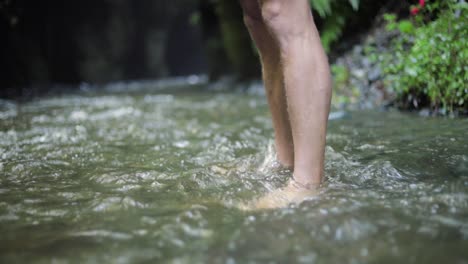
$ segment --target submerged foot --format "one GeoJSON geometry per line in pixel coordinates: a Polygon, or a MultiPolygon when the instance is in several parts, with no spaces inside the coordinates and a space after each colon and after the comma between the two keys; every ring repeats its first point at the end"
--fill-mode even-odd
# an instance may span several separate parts
{"type": "Polygon", "coordinates": [[[255,200],[245,205],[239,206],[244,210],[256,210],[267,209],[284,208],[292,204],[298,204],[306,199],[317,195],[317,188],[306,188],[293,180],[291,180],[288,185],[282,188],[274,190],[255,200]]]}

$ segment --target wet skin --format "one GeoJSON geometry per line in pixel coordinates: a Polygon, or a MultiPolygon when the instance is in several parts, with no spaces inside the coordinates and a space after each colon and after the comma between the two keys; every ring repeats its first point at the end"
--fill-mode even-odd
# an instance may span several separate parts
{"type": "Polygon", "coordinates": [[[298,196],[302,196],[303,189],[316,189],[323,179],[324,163],[324,155],[327,121],[330,107],[331,91],[331,81],[328,60],[321,44],[319,35],[313,20],[308,0],[240,0],[244,13],[244,21],[259,52],[262,66],[263,78],[275,132],[275,143],[279,161],[285,166],[290,167],[294,170],[292,181],[296,184],[290,184],[283,190],[277,191],[279,195],[286,190],[292,196],[291,200],[298,200],[292,195],[296,189],[298,196]]]}

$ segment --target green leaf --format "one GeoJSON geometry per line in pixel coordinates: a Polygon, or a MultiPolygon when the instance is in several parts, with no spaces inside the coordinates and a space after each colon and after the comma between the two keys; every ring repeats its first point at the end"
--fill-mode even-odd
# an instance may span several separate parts
{"type": "Polygon", "coordinates": [[[391,31],[396,30],[397,26],[396,23],[392,23],[394,22],[387,24],[385,28],[387,31],[391,31]]]}
{"type": "Polygon", "coordinates": [[[325,17],[331,13],[331,1],[327,0],[310,0],[311,5],[312,9],[314,9],[318,13],[320,17],[324,18],[325,17]]]}
{"type": "Polygon", "coordinates": [[[385,21],[388,22],[395,22],[396,20],[396,15],[394,14],[386,13],[385,15],[384,13],[384,17],[383,15],[385,21]]]}
{"type": "Polygon", "coordinates": [[[414,32],[414,27],[410,20],[403,20],[399,22],[398,26],[399,30],[403,33],[410,34],[414,32]]]}

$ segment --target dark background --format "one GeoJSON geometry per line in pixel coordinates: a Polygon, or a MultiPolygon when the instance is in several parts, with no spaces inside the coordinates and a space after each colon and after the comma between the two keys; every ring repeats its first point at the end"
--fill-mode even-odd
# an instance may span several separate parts
{"type": "MultiPolygon", "coordinates": [[[[226,74],[234,75],[237,79],[242,81],[260,77],[260,69],[256,52],[242,23],[242,14],[238,1],[230,0],[157,0],[90,0],[74,1],[52,0],[0,0],[0,33],[2,37],[0,44],[0,70],[1,74],[0,87],[0,97],[28,96],[48,89],[53,85],[75,85],[84,82],[98,84],[121,80],[154,79],[173,76],[183,76],[193,74],[207,74],[213,81],[226,74]]],[[[368,29],[376,12],[383,4],[368,0],[361,5],[368,8],[361,8],[356,17],[359,21],[347,21],[348,27],[343,35],[353,37],[358,32],[368,29]]],[[[315,15],[319,29],[323,23],[319,16],[315,15]]]]}

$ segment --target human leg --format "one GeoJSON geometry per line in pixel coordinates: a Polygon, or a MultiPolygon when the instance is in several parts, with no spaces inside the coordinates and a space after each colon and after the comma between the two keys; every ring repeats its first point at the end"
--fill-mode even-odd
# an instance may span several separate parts
{"type": "Polygon", "coordinates": [[[280,62],[285,91],[287,107],[294,147],[294,178],[296,182],[305,187],[310,188],[320,183],[323,176],[326,129],[329,111],[331,95],[331,81],[328,60],[321,44],[319,35],[314,23],[307,0],[260,0],[260,8],[264,24],[271,36],[277,44],[280,62]]]}
{"type": "Polygon", "coordinates": [[[284,87],[283,73],[281,65],[279,48],[276,41],[267,29],[262,17],[260,6],[258,0],[240,0],[244,13],[244,21],[255,44],[259,52],[262,66],[263,79],[273,123],[275,134],[275,145],[280,163],[285,166],[292,167],[294,163],[294,159],[293,142],[291,128],[287,110],[287,105],[284,87]]]}

